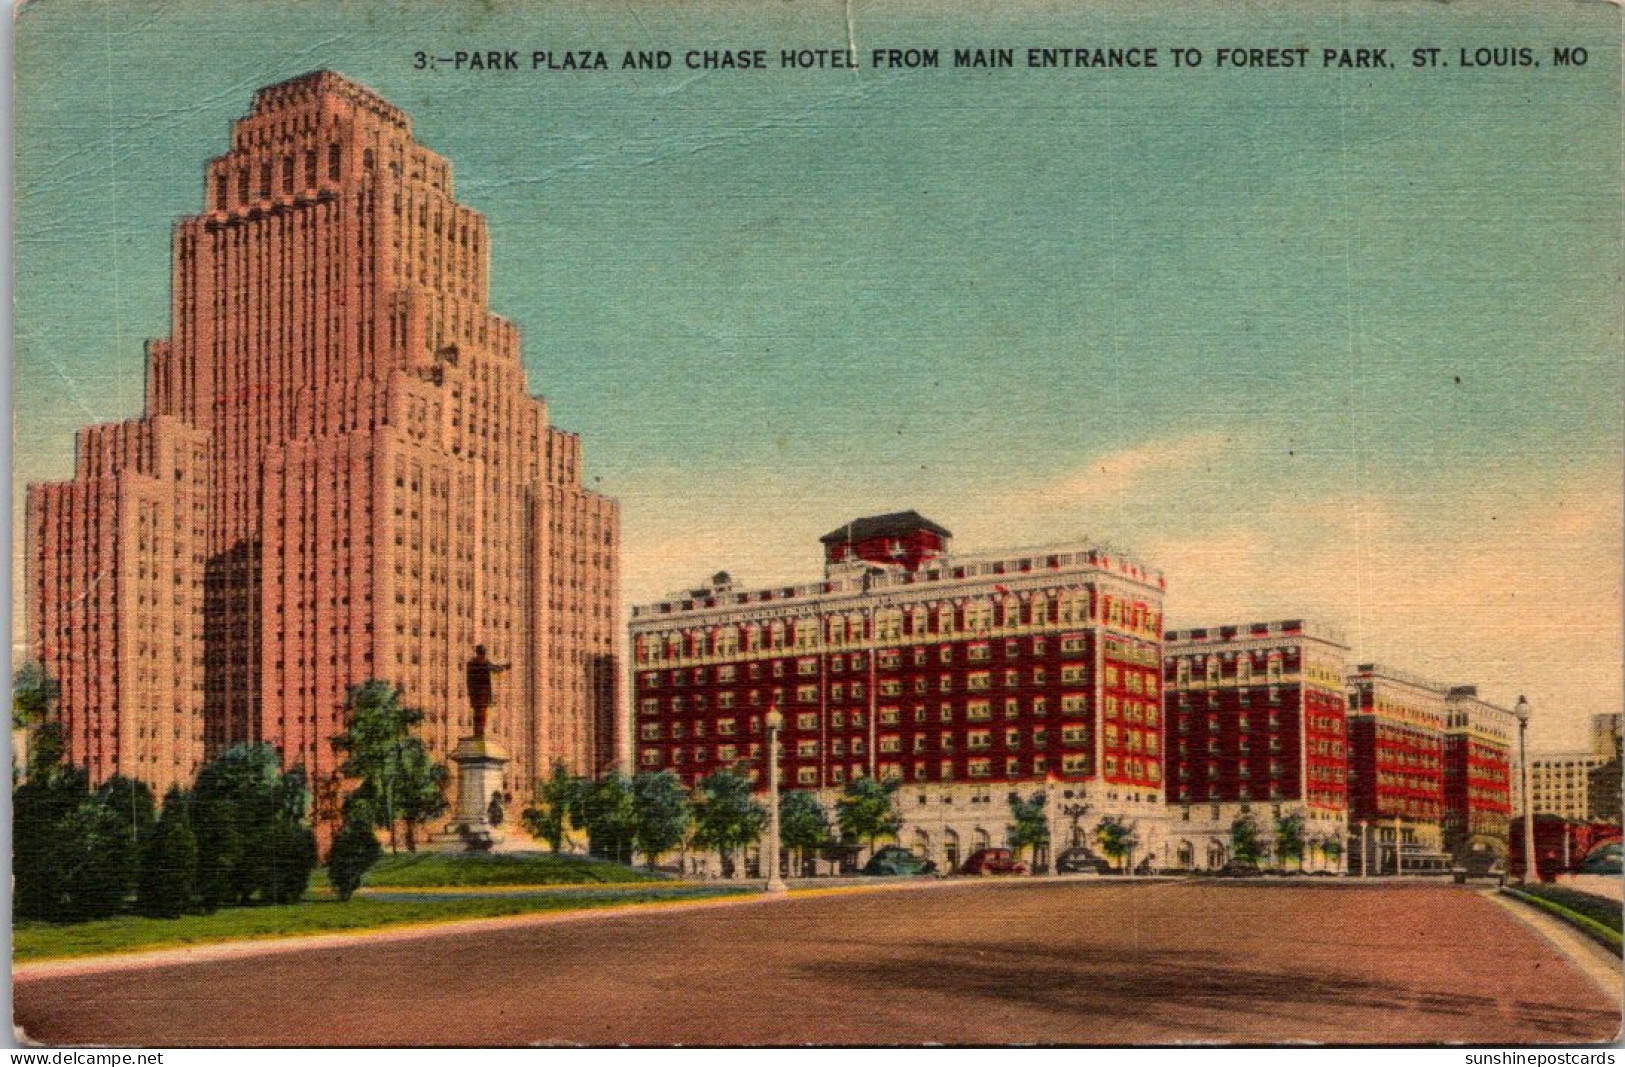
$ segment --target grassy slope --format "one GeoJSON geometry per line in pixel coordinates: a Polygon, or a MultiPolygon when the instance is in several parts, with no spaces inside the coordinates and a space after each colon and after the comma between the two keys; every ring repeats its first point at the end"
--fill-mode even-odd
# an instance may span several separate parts
{"type": "Polygon", "coordinates": [[[1562,887],[1542,884],[1514,887],[1522,893],[1548,901],[1568,910],[1579,914],[1619,934],[1622,930],[1622,908],[1618,902],[1591,894],[1562,887]]]}
{"type": "Polygon", "coordinates": [[[607,862],[539,853],[521,853],[474,855],[419,852],[385,856],[365,875],[364,886],[372,888],[530,885],[571,885],[657,883],[667,880],[664,876],[607,862]]]}
{"type": "Polygon", "coordinates": [[[585,892],[567,895],[503,896],[427,901],[372,901],[359,896],[344,904],[334,900],[311,900],[296,905],[223,909],[211,915],[190,915],[175,919],[150,919],[132,916],[67,925],[23,922],[13,929],[13,961],[92,955],[237,940],[335,932],[406,924],[605,907],[661,900],[701,898],[739,892],[737,888],[651,886],[645,891],[585,892]]]}

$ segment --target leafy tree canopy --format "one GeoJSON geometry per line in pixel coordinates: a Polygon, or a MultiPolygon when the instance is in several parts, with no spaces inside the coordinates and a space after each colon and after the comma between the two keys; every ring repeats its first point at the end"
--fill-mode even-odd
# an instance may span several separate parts
{"type": "Polygon", "coordinates": [[[633,839],[637,849],[646,856],[648,864],[652,867],[660,855],[677,847],[684,840],[692,821],[692,812],[687,793],[677,776],[668,770],[656,773],[642,773],[633,778],[634,820],[633,839]]]}
{"type": "Polygon", "coordinates": [[[902,827],[902,818],[897,809],[894,797],[900,784],[897,780],[885,781],[864,777],[849,782],[843,795],[836,803],[838,825],[844,841],[867,840],[871,851],[877,838],[895,835],[902,827]]]}

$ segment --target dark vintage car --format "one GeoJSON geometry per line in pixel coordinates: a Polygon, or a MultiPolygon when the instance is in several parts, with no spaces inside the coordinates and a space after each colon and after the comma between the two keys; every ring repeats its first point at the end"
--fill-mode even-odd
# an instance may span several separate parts
{"type": "Polygon", "coordinates": [[[960,873],[971,875],[1011,874],[1022,875],[1029,873],[1027,865],[1016,860],[1008,848],[989,848],[974,851],[960,869],[960,873]]]}
{"type": "Polygon", "coordinates": [[[1255,864],[1231,859],[1222,867],[1212,873],[1218,877],[1243,878],[1261,877],[1262,872],[1255,864]]]}
{"type": "Polygon", "coordinates": [[[936,867],[933,861],[919,856],[905,848],[897,846],[888,846],[878,850],[869,860],[862,869],[862,874],[872,876],[908,876],[927,875],[935,873],[936,867]]]}
{"type": "Polygon", "coordinates": [[[1056,872],[1062,874],[1105,874],[1112,873],[1111,865],[1107,860],[1096,855],[1086,848],[1076,847],[1063,852],[1056,858],[1056,872]]]}

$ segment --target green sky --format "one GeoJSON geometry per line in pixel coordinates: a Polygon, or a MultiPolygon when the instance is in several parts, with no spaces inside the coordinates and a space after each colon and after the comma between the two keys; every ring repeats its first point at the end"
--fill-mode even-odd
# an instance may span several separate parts
{"type": "Polygon", "coordinates": [[[259,85],[328,66],[371,86],[412,114],[419,139],[453,160],[459,197],[491,218],[493,306],[521,326],[532,386],[548,396],[556,421],[585,435],[590,478],[624,503],[627,598],[644,601],[721,566],[757,583],[803,579],[817,569],[817,536],[855,514],[915,506],[954,530],[964,550],[1091,536],[1125,548],[1169,572],[1171,623],[1314,614],[1344,628],[1358,652],[1537,705],[1537,742],[1571,742],[1586,714],[1620,709],[1621,423],[1619,8],[1609,3],[959,4],[952,13],[893,3],[838,3],[141,3],[37,0],[18,15],[16,34],[16,455],[18,483],[69,471],[73,429],[140,410],[142,339],[167,332],[168,222],[200,207],[202,169],[259,85]],[[1159,45],[1158,71],[898,71],[552,74],[415,72],[412,53],[475,49],[841,47],[850,33],[857,46],[1159,45]],[[1530,46],[1540,68],[1409,70],[1410,48],[1530,46]],[[1214,71],[1216,47],[1310,46],[1311,70],[1214,71]],[[1386,47],[1400,70],[1317,70],[1320,46],[1386,47]],[[1205,70],[1171,70],[1170,46],[1204,48],[1205,70]],[[1552,47],[1585,46],[1585,68],[1553,69],[1552,47]]]}

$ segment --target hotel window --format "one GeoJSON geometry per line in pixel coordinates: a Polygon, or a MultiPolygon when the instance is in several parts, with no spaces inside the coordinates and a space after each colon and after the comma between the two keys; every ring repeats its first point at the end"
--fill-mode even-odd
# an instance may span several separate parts
{"type": "Polygon", "coordinates": [[[804,786],[817,784],[817,769],[810,767],[798,768],[797,775],[797,783],[804,786]]]}
{"type": "Polygon", "coordinates": [[[1020,746],[1021,735],[1019,729],[1009,728],[1005,734],[1005,744],[1007,748],[1016,748],[1020,746]]]}
{"type": "Polygon", "coordinates": [[[804,739],[797,742],[797,755],[800,757],[817,757],[819,750],[819,742],[815,739],[804,739]]]}
{"type": "Polygon", "coordinates": [[[984,778],[991,777],[992,769],[991,759],[973,759],[967,763],[967,775],[972,778],[984,778]]]}
{"type": "Polygon", "coordinates": [[[640,738],[643,740],[655,740],[659,739],[661,732],[661,726],[657,723],[647,723],[640,726],[640,738]]]}
{"type": "Polygon", "coordinates": [[[736,730],[736,720],[732,718],[724,718],[717,721],[717,734],[725,736],[731,736],[735,734],[736,730]]]}
{"type": "Polygon", "coordinates": [[[987,730],[972,730],[967,735],[967,748],[972,751],[983,751],[991,747],[991,732],[987,730]]]}
{"type": "Polygon", "coordinates": [[[991,717],[991,702],[986,700],[974,700],[967,703],[966,708],[966,718],[970,721],[988,721],[991,717]]]}
{"type": "Polygon", "coordinates": [[[1065,755],[1063,759],[1062,770],[1064,775],[1082,775],[1088,773],[1088,757],[1084,755],[1065,755]]]}
{"type": "Polygon", "coordinates": [[[797,729],[802,731],[817,729],[818,723],[816,713],[803,713],[798,715],[796,723],[797,729]]]}
{"type": "Polygon", "coordinates": [[[1006,719],[1012,719],[1019,718],[1019,702],[1015,697],[1007,698],[1004,703],[1004,715],[1006,719]]]}
{"type": "Polygon", "coordinates": [[[985,671],[971,673],[967,678],[967,688],[973,691],[985,691],[991,687],[991,672],[985,671]]]}
{"type": "Polygon", "coordinates": [[[799,702],[806,703],[816,703],[818,699],[818,687],[813,685],[804,685],[797,688],[797,698],[799,702]]]}
{"type": "Polygon", "coordinates": [[[1087,641],[1083,634],[1068,634],[1061,637],[1061,651],[1063,656],[1071,656],[1085,653],[1087,649],[1087,641]]]}
{"type": "Polygon", "coordinates": [[[897,725],[900,720],[900,716],[899,709],[895,707],[881,707],[879,715],[879,721],[881,725],[897,725]]]}

